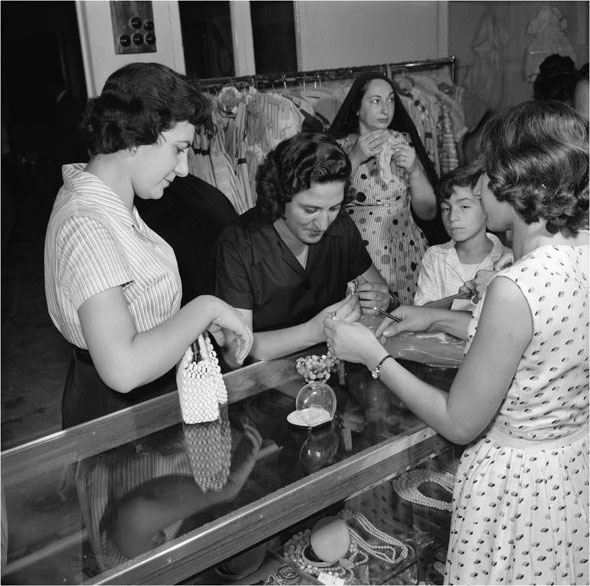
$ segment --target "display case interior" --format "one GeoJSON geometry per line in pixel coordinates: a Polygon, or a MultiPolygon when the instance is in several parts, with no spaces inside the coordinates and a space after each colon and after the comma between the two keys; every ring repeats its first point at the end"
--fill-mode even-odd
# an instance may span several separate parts
{"type": "MultiPolygon", "coordinates": [[[[362,515],[374,526],[391,521],[380,529],[410,544],[416,530],[433,533],[428,524],[447,511],[433,511],[428,519],[403,504],[390,480],[439,454],[450,445],[411,413],[365,369],[348,364],[344,379],[333,374],[328,383],[336,396],[337,408],[333,419],[312,429],[290,424],[286,417],[296,409],[296,399],[305,382],[294,367],[298,356],[253,365],[224,376],[231,401],[214,423],[187,424],[182,421],[177,394],[171,394],[2,454],[2,483],[6,504],[2,519],[8,523],[7,558],[2,577],[3,583],[188,583],[204,573],[213,572],[217,583],[231,582],[231,560],[250,551],[268,553],[275,562],[285,556],[284,546],[288,539],[331,511],[340,516],[346,510],[362,515]],[[384,499],[373,495],[381,490],[389,492],[386,509],[371,509],[384,499]]],[[[365,565],[372,583],[385,583],[414,566],[415,547],[410,545],[401,565],[373,559],[345,571],[349,583],[365,583],[365,565]]],[[[418,376],[449,386],[455,370],[413,366],[418,376]]],[[[303,580],[318,580],[317,572],[299,568],[303,580]]],[[[423,483],[426,490],[443,490],[423,483]]]]}

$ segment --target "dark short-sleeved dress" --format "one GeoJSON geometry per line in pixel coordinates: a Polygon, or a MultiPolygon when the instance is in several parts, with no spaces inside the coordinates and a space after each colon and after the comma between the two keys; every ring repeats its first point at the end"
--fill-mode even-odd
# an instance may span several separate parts
{"type": "Polygon", "coordinates": [[[222,232],[218,244],[216,275],[216,294],[231,305],[238,308],[253,310],[253,331],[265,331],[285,328],[304,323],[329,305],[343,299],[346,295],[346,283],[369,270],[372,263],[357,228],[348,216],[340,214],[318,243],[309,246],[307,265],[304,269],[281,238],[273,226],[261,218],[256,207],[243,214],[222,232]]]}
{"type": "MultiPolygon", "coordinates": [[[[533,321],[533,337],[523,355],[510,389],[489,429],[463,453],[457,473],[453,500],[454,504],[445,581],[454,584],[588,584],[588,546],[589,542],[588,399],[588,246],[542,246],[498,274],[514,281],[528,301],[533,321]]],[[[473,339],[481,307],[480,302],[471,322],[468,343],[473,339]]]]}

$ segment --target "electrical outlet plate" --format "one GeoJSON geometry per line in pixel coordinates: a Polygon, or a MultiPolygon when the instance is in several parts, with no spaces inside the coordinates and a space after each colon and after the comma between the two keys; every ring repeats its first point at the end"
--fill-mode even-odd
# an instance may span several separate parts
{"type": "Polygon", "coordinates": [[[124,0],[110,0],[110,6],[115,50],[115,54],[130,54],[156,52],[156,40],[152,2],[137,0],[128,1],[124,0]]]}

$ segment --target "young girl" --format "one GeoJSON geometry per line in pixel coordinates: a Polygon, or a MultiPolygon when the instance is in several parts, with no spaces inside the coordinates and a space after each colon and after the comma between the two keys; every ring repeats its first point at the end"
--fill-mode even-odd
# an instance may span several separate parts
{"type": "Polygon", "coordinates": [[[400,307],[393,313],[403,320],[398,324],[384,323],[375,335],[359,323],[347,324],[337,318],[325,320],[328,341],[338,358],[363,363],[417,415],[452,442],[467,445],[458,467],[453,503],[453,514],[445,577],[447,583],[505,583],[516,584],[549,583],[588,584],[588,242],[587,223],[588,201],[588,127],[572,108],[558,102],[529,102],[509,108],[491,120],[484,135],[481,163],[484,173],[477,186],[487,214],[489,230],[497,231],[512,230],[514,265],[495,274],[471,320],[463,312],[415,307],[400,307]],[[432,327],[467,338],[467,353],[448,394],[421,381],[398,364],[377,339],[382,330],[388,337],[404,330],[420,331],[432,327]]]}

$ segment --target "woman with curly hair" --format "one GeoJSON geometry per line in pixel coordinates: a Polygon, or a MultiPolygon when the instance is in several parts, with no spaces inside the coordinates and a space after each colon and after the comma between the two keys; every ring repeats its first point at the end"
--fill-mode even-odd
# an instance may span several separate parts
{"type": "Polygon", "coordinates": [[[45,287],[49,313],[55,325],[73,348],[73,356],[64,390],[62,414],[64,428],[98,417],[175,388],[174,367],[194,340],[207,329],[222,339],[224,330],[231,331],[238,344],[237,360],[242,361],[250,349],[252,333],[239,313],[223,301],[212,296],[197,297],[180,309],[182,292],[177,263],[172,248],[143,222],[133,203],[134,196],[144,199],[159,199],[175,177],[188,175],[187,152],[192,143],[196,126],[208,117],[207,101],[182,76],[163,65],[152,63],[132,63],[116,71],[107,79],[101,95],[89,102],[82,123],[91,157],[88,163],[63,166],[63,185],[57,196],[48,225],[45,244],[45,287]]]}
{"type": "Polygon", "coordinates": [[[323,318],[335,310],[344,320],[353,321],[361,316],[361,307],[372,313],[375,306],[387,310],[391,301],[386,283],[372,263],[356,227],[342,208],[347,199],[351,168],[349,158],[333,139],[318,133],[302,133],[281,142],[266,158],[256,172],[257,202],[255,207],[243,214],[221,234],[218,245],[216,294],[239,310],[254,329],[253,358],[264,360],[286,355],[324,341],[323,318]],[[347,283],[356,279],[358,286],[356,293],[346,295],[347,283]]]}
{"type": "Polygon", "coordinates": [[[490,231],[512,230],[514,264],[494,275],[472,318],[463,312],[419,307],[399,307],[393,312],[402,322],[385,322],[374,334],[362,325],[327,319],[325,323],[329,342],[338,358],[366,364],[418,416],[452,442],[467,445],[459,462],[453,498],[453,513],[445,577],[446,583],[465,584],[588,584],[589,507],[588,432],[588,284],[588,126],[570,106],[554,101],[535,101],[517,105],[499,113],[485,126],[481,155],[482,175],[477,188],[485,208],[490,231]],[[432,327],[467,339],[467,353],[448,394],[419,380],[392,358],[378,337],[382,330],[387,337],[403,331],[421,331],[432,327]]]}

